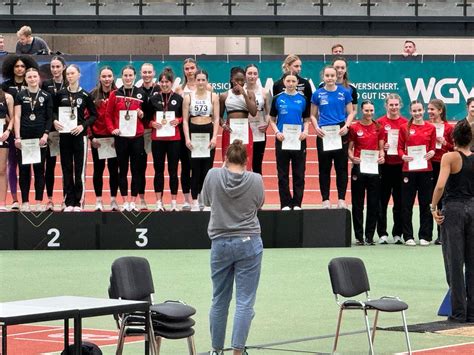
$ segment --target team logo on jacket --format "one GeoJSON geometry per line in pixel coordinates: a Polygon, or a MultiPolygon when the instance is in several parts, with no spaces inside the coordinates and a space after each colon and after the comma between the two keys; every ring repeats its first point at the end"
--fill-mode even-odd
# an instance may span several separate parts
{"type": "Polygon", "coordinates": [[[386,124],[384,128],[386,131],[387,131],[391,130],[391,126],[388,124],[386,124]]]}
{"type": "Polygon", "coordinates": [[[38,99],[39,102],[42,103],[44,102],[44,97],[40,96],[38,99]]]}
{"type": "Polygon", "coordinates": [[[362,137],[364,133],[362,130],[358,130],[357,132],[357,136],[362,137]]]}
{"type": "Polygon", "coordinates": [[[77,101],[77,106],[80,106],[81,105],[83,101],[82,98],[78,98],[77,101]]]}
{"type": "Polygon", "coordinates": [[[416,133],[415,129],[410,129],[410,132],[408,132],[412,135],[416,133]]]}
{"type": "Polygon", "coordinates": [[[137,93],[137,97],[138,99],[142,99],[143,95],[142,97],[142,94],[139,93],[138,95],[137,93]]]}
{"type": "Polygon", "coordinates": [[[172,100],[171,103],[172,105],[176,105],[177,103],[177,101],[176,100],[172,100]]]}

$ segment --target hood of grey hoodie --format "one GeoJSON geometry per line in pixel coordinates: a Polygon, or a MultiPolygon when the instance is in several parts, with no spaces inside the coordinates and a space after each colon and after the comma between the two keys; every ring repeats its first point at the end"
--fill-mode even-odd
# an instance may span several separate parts
{"type": "Polygon", "coordinates": [[[223,172],[220,176],[220,183],[223,187],[222,191],[231,198],[236,198],[245,193],[249,189],[251,188],[253,181],[249,172],[245,171],[242,173],[237,173],[229,171],[226,167],[221,171],[223,172]]]}

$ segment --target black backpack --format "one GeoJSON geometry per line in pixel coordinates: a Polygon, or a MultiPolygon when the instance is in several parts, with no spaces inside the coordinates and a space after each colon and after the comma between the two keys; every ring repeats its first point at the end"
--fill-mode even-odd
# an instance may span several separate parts
{"type": "MultiPolygon", "coordinates": [[[[88,342],[82,342],[81,351],[81,355],[101,355],[103,354],[99,347],[95,344],[88,342]]],[[[70,355],[74,354],[74,344],[71,344],[68,349],[63,350],[60,355],[70,355]]]]}

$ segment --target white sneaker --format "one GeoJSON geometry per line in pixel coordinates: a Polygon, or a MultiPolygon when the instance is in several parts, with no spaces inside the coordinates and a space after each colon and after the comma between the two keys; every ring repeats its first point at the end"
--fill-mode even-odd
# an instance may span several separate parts
{"type": "Polygon", "coordinates": [[[186,202],[184,202],[181,208],[182,211],[187,211],[191,210],[191,206],[190,203],[186,202]]]}
{"type": "Polygon", "coordinates": [[[103,211],[103,203],[101,201],[97,201],[95,207],[95,209],[93,210],[98,211],[103,211]]]}
{"type": "Polygon", "coordinates": [[[54,205],[52,201],[51,200],[46,204],[46,208],[44,208],[48,211],[54,211],[54,205]]]}
{"type": "Polygon", "coordinates": [[[143,200],[145,199],[141,200],[139,206],[138,205],[139,210],[147,210],[148,208],[145,200],[143,200]]]}
{"type": "Polygon", "coordinates": [[[122,213],[123,212],[128,211],[130,211],[130,206],[129,202],[124,202],[121,208],[122,213]]]}
{"type": "Polygon", "coordinates": [[[78,206],[74,206],[73,211],[76,212],[81,212],[82,210],[82,208],[78,206]]]}
{"type": "Polygon", "coordinates": [[[419,242],[420,242],[420,246],[429,246],[431,244],[430,241],[428,241],[424,239],[420,239],[419,242]]]}
{"type": "Polygon", "coordinates": [[[395,244],[399,245],[403,244],[403,241],[401,237],[399,236],[395,236],[393,237],[394,243],[395,244]]]}
{"type": "Polygon", "coordinates": [[[20,205],[18,201],[14,201],[12,204],[10,209],[14,211],[16,211],[20,210],[20,205]]]}
{"type": "Polygon", "coordinates": [[[161,201],[157,201],[156,204],[155,211],[165,211],[165,210],[161,201]]]}
{"type": "Polygon", "coordinates": [[[322,208],[325,209],[329,209],[331,208],[331,204],[329,200],[324,200],[322,203],[322,208]]]}
{"type": "Polygon", "coordinates": [[[382,236],[379,239],[378,243],[381,244],[388,244],[388,236],[384,236],[386,235],[382,236]]]}
{"type": "Polygon", "coordinates": [[[139,211],[135,203],[136,202],[130,202],[129,207],[129,211],[133,211],[137,212],[139,211]]]}
{"type": "Polygon", "coordinates": [[[207,212],[211,211],[211,207],[210,206],[206,206],[201,210],[204,211],[209,211],[207,212]]]}
{"type": "Polygon", "coordinates": [[[21,211],[25,212],[29,212],[31,211],[30,206],[28,202],[24,202],[26,203],[22,203],[21,207],[21,211]]]}
{"type": "Polygon", "coordinates": [[[348,208],[346,203],[345,200],[338,200],[337,207],[337,208],[342,209],[346,209],[348,208]]]}
{"type": "Polygon", "coordinates": [[[37,205],[36,203],[32,210],[35,212],[42,212],[44,211],[44,207],[41,203],[37,203],[37,205]]]}
{"type": "Polygon", "coordinates": [[[193,203],[191,208],[190,210],[194,212],[199,211],[200,211],[200,208],[199,203],[193,203]]]}
{"type": "Polygon", "coordinates": [[[293,210],[300,210],[303,209],[299,206],[295,206],[294,205],[293,210]]]}
{"type": "Polygon", "coordinates": [[[414,239],[410,239],[406,241],[405,244],[407,246],[416,246],[416,243],[414,239]]]}
{"type": "Polygon", "coordinates": [[[4,212],[8,211],[6,206],[0,206],[0,212],[4,212]]]}
{"type": "Polygon", "coordinates": [[[292,209],[288,206],[283,207],[281,210],[284,211],[289,211],[292,209]]]}
{"type": "Polygon", "coordinates": [[[110,206],[111,210],[112,211],[119,211],[119,207],[117,202],[115,201],[117,200],[111,200],[110,206]]]}
{"type": "Polygon", "coordinates": [[[178,207],[177,206],[176,201],[172,201],[171,204],[170,211],[174,212],[178,211],[178,207]]]}
{"type": "Polygon", "coordinates": [[[65,207],[63,211],[66,212],[72,212],[74,211],[74,207],[72,206],[69,206],[65,207]]]}

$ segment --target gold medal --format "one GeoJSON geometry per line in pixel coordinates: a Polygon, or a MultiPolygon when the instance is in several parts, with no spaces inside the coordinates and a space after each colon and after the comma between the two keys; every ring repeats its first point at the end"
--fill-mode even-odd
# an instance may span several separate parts
{"type": "Polygon", "coordinates": [[[70,114],[70,119],[73,120],[77,119],[76,118],[76,116],[72,110],[70,114]]]}
{"type": "Polygon", "coordinates": [[[127,111],[124,117],[125,119],[125,120],[129,121],[130,119],[131,118],[129,113],[127,111]]]}
{"type": "Polygon", "coordinates": [[[161,121],[161,125],[164,126],[167,124],[167,121],[164,117],[161,121]]]}

